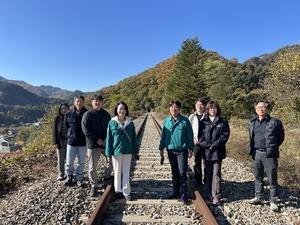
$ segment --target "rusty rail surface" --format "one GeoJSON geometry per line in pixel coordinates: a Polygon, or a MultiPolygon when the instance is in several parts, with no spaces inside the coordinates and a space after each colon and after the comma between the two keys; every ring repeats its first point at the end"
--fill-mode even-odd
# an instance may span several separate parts
{"type": "MultiPolygon", "coordinates": [[[[203,225],[218,225],[218,224],[215,218],[208,207],[206,203],[202,197],[199,192],[196,188],[192,180],[187,173],[188,183],[188,190],[189,194],[193,199],[193,203],[197,211],[201,216],[202,214],[202,221],[203,225]]],[[[160,125],[152,115],[152,117],[153,121],[158,130],[158,131],[161,136],[162,130],[162,129],[160,125]]]]}
{"type": "MultiPolygon", "coordinates": [[[[104,215],[109,205],[111,197],[114,195],[114,188],[113,181],[111,181],[107,186],[104,192],[96,206],[93,212],[87,222],[87,225],[97,225],[102,224],[103,219],[103,215],[104,215]]],[[[140,133],[140,132],[145,124],[145,122],[148,116],[148,114],[146,114],[145,117],[142,122],[138,125],[136,129],[137,136],[139,139],[140,133]]]]}

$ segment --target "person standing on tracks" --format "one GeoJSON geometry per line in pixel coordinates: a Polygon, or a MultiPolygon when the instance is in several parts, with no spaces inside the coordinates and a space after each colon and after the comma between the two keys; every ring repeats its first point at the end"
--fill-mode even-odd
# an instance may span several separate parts
{"type": "Polygon", "coordinates": [[[82,187],[82,182],[84,166],[86,155],[87,148],[86,147],[86,140],[85,136],[82,131],[81,123],[83,115],[87,110],[84,106],[84,100],[85,100],[84,96],[78,95],[74,97],[74,108],[68,111],[65,116],[66,124],[68,131],[67,153],[66,156],[66,168],[65,172],[68,178],[65,181],[65,185],[68,186],[72,184],[73,177],[74,171],[74,161],[77,154],[78,160],[76,171],[76,182],[79,187],[82,187]]]}
{"type": "Polygon", "coordinates": [[[159,145],[160,155],[162,157],[164,157],[164,148],[166,148],[171,167],[172,175],[173,189],[173,193],[168,197],[169,199],[180,198],[183,203],[188,202],[187,193],[187,178],[188,158],[191,158],[193,154],[194,144],[192,127],[189,119],[180,114],[181,103],[177,100],[172,100],[169,104],[170,115],[164,120],[160,143],[159,145]]]}
{"type": "Polygon", "coordinates": [[[263,195],[263,189],[264,168],[265,168],[269,183],[270,189],[270,209],[273,211],[280,211],[277,205],[278,195],[278,190],[277,173],[279,153],[279,146],[283,143],[285,134],[284,132],[284,128],[281,121],[277,119],[270,116],[269,111],[270,105],[268,101],[264,99],[260,99],[255,102],[254,107],[257,115],[254,118],[250,119],[248,124],[249,140],[248,153],[252,156],[252,160],[254,172],[255,182],[255,197],[247,201],[251,204],[261,204],[263,195]]]}
{"type": "Polygon", "coordinates": [[[203,158],[205,159],[207,180],[207,198],[212,199],[214,205],[220,205],[221,195],[221,169],[222,161],[226,156],[226,148],[225,146],[229,138],[230,134],[230,130],[228,122],[226,119],[220,116],[221,110],[219,104],[215,101],[210,101],[206,107],[206,114],[203,120],[200,121],[200,147],[204,149],[203,154],[203,158]]]}
{"type": "Polygon", "coordinates": [[[132,120],[128,117],[129,113],[128,107],[125,102],[118,102],[114,109],[114,116],[108,124],[106,144],[106,154],[108,162],[112,162],[114,170],[114,186],[117,199],[118,198],[122,198],[123,196],[130,201],[131,199],[130,172],[132,156],[134,155],[138,160],[139,156],[139,151],[137,137],[134,124],[132,120]]]}
{"type": "Polygon", "coordinates": [[[199,188],[202,184],[202,164],[204,167],[204,178],[203,183],[206,183],[207,180],[206,175],[205,162],[202,158],[202,151],[203,151],[200,146],[199,139],[199,130],[200,126],[199,125],[201,120],[204,118],[205,114],[205,108],[206,102],[203,98],[198,98],[195,102],[195,107],[196,111],[192,114],[189,117],[193,130],[194,140],[194,171],[195,177],[194,181],[195,185],[199,186],[199,188]]]}
{"type": "MultiPolygon", "coordinates": [[[[107,128],[109,122],[111,118],[109,113],[106,110],[102,109],[103,103],[103,96],[96,94],[91,97],[92,103],[92,108],[87,111],[83,116],[82,123],[82,130],[86,138],[87,144],[88,150],[87,148],[88,153],[89,181],[91,186],[90,195],[95,196],[96,195],[97,177],[97,171],[96,171],[99,159],[101,154],[105,157],[106,135],[107,128]]],[[[112,166],[110,162],[106,162],[106,168],[104,172],[104,180],[111,180],[112,166]]]]}
{"type": "Polygon", "coordinates": [[[62,103],[61,105],[60,103],[58,110],[58,114],[54,119],[52,126],[52,131],[53,145],[55,146],[57,154],[57,161],[58,175],[58,179],[56,179],[61,181],[65,179],[65,165],[67,146],[67,128],[65,122],[64,117],[66,113],[69,109],[69,107],[67,103],[62,103]]]}

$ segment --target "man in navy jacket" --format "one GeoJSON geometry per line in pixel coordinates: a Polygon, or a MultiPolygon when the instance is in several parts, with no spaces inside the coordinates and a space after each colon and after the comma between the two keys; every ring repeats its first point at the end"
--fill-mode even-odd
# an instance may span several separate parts
{"type": "Polygon", "coordinates": [[[254,106],[257,114],[258,115],[251,119],[248,124],[249,137],[250,141],[248,149],[248,153],[252,156],[252,161],[254,170],[255,184],[255,197],[247,201],[251,204],[261,204],[263,195],[263,188],[264,168],[268,177],[270,188],[270,207],[272,211],[279,211],[277,204],[278,194],[277,170],[278,166],[279,150],[279,146],[283,143],[284,139],[284,129],[281,121],[275,118],[269,116],[269,111],[270,103],[266,100],[261,99],[256,101],[254,106]]]}

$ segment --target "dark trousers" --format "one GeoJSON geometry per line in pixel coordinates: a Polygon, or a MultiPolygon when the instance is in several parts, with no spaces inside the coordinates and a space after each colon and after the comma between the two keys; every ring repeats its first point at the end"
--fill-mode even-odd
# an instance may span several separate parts
{"type": "Polygon", "coordinates": [[[266,156],[266,152],[263,152],[256,150],[255,159],[252,160],[254,172],[255,182],[255,196],[260,199],[263,197],[263,189],[264,170],[265,168],[266,172],[269,182],[270,190],[270,202],[272,203],[276,203],[278,198],[278,191],[277,174],[278,162],[277,158],[267,158],[266,156]]]}
{"type": "Polygon", "coordinates": [[[67,143],[67,139],[62,139],[62,144],[61,148],[56,150],[57,152],[57,165],[59,177],[64,177],[65,171],[65,165],[66,155],[67,143]]]}
{"type": "Polygon", "coordinates": [[[207,183],[207,194],[209,198],[212,197],[214,202],[220,202],[221,196],[221,170],[222,160],[211,161],[207,161],[206,159],[205,163],[206,163],[207,183]]]}
{"type": "Polygon", "coordinates": [[[188,156],[188,151],[186,148],[185,150],[179,151],[172,150],[168,150],[168,156],[171,166],[172,175],[173,187],[173,193],[177,193],[182,195],[187,193],[187,177],[186,172],[187,174],[188,156]],[[181,193],[180,191],[181,188],[181,193]]]}
{"type": "MultiPolygon", "coordinates": [[[[194,168],[195,180],[197,181],[199,185],[202,185],[202,164],[205,163],[204,159],[202,159],[202,150],[199,145],[195,145],[194,148],[194,168]]],[[[206,171],[205,164],[204,165],[204,178],[203,183],[205,184],[207,181],[206,175],[206,171]]]]}

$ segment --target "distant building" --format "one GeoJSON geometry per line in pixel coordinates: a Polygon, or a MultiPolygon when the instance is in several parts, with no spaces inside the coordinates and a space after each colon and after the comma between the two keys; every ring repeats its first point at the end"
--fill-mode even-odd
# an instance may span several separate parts
{"type": "Polygon", "coordinates": [[[14,152],[18,150],[21,151],[22,149],[22,145],[14,144],[12,144],[2,136],[0,136],[0,153],[7,153],[14,152]]]}

